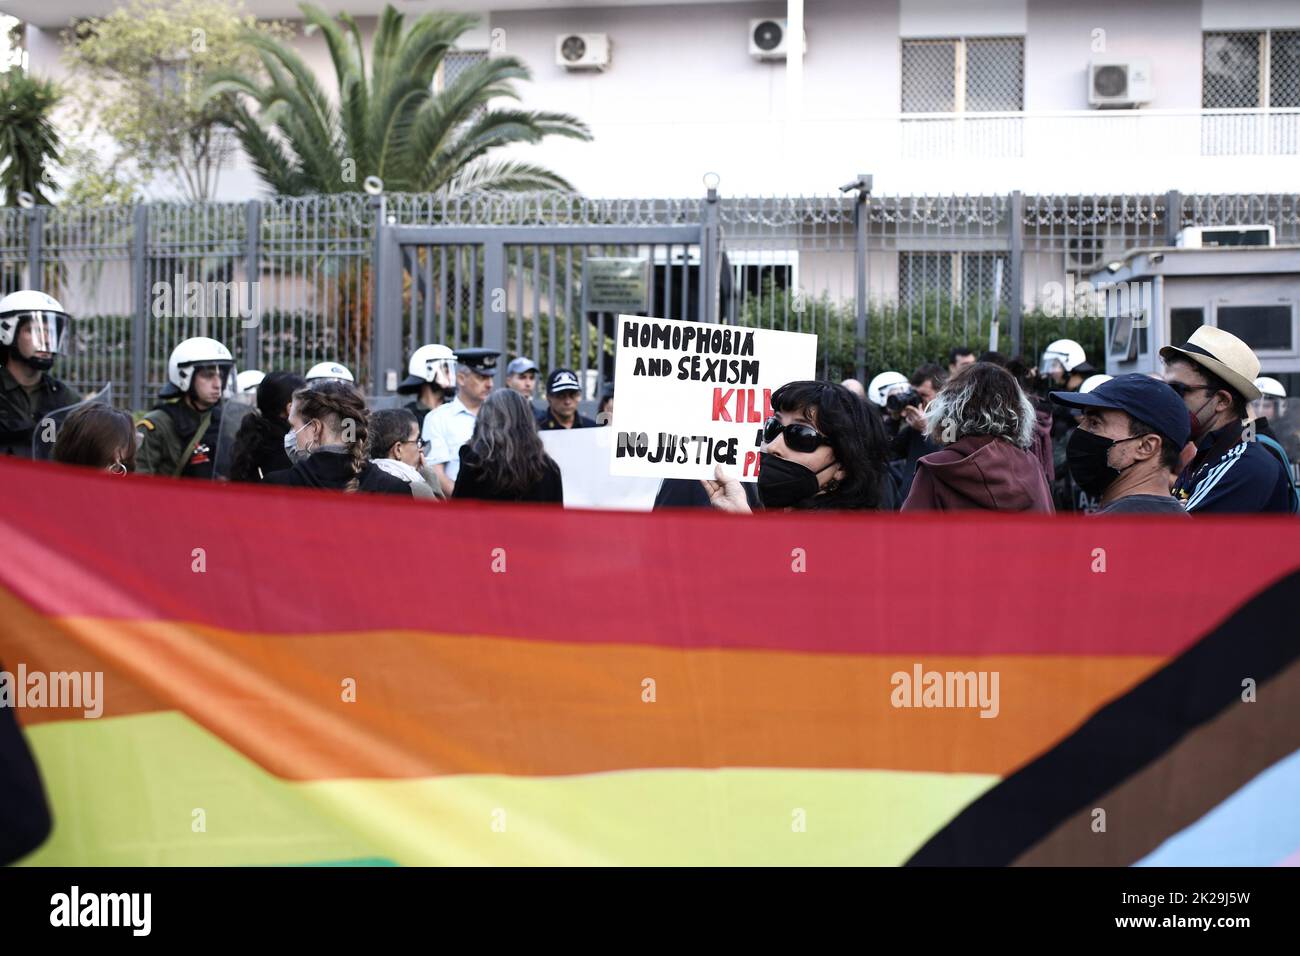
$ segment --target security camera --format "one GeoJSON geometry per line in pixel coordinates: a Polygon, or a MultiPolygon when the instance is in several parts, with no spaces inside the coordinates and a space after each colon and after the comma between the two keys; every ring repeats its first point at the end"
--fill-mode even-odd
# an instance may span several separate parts
{"type": "Polygon", "coordinates": [[[855,180],[840,187],[841,192],[846,193],[850,191],[859,190],[866,194],[870,194],[872,188],[873,176],[870,174],[860,174],[855,180]]]}

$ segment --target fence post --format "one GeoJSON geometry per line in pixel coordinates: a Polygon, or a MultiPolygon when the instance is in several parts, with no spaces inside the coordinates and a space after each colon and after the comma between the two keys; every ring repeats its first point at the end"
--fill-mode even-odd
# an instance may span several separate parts
{"type": "Polygon", "coordinates": [[[134,410],[142,410],[144,406],[144,394],[146,367],[146,340],[150,293],[146,266],[147,248],[148,208],[143,202],[135,206],[132,241],[132,287],[134,295],[131,336],[130,407],[134,410]]]}
{"type": "Polygon", "coordinates": [[[712,323],[717,322],[720,230],[719,199],[716,187],[710,186],[707,192],[702,227],[698,317],[701,322],[712,323]]]}
{"type": "Polygon", "coordinates": [[[854,211],[855,259],[855,375],[861,381],[866,382],[866,350],[868,330],[867,312],[869,291],[867,273],[868,237],[868,216],[867,203],[871,188],[872,177],[866,174],[859,174],[857,181],[850,188],[856,189],[854,211]]]}
{"type": "Polygon", "coordinates": [[[383,195],[372,197],[375,225],[372,251],[371,330],[371,393],[378,398],[387,392],[390,372],[394,378],[401,363],[400,309],[401,281],[401,266],[397,255],[399,248],[387,221],[386,199],[383,195]],[[397,297],[397,305],[393,306],[394,292],[397,297]]]}
{"type": "Polygon", "coordinates": [[[260,285],[260,237],[261,203],[256,199],[246,202],[246,277],[249,284],[249,305],[253,312],[244,323],[242,351],[245,368],[261,368],[260,337],[260,325],[262,317],[260,285]]]}
{"type": "Polygon", "coordinates": [[[1165,236],[1165,246],[1175,246],[1178,233],[1181,229],[1182,193],[1177,190],[1169,190],[1166,195],[1165,236]]]}
{"type": "MultiPolygon", "coordinates": [[[[1019,189],[1011,193],[1008,213],[1009,247],[1009,309],[1011,348],[1008,354],[1012,356],[1020,356],[1022,343],[1023,307],[1023,194],[1019,189]]],[[[1000,309],[1001,303],[994,302],[995,313],[1000,309]]]]}
{"type": "MultiPolygon", "coordinates": [[[[483,347],[498,350],[504,355],[506,351],[507,328],[506,259],[504,240],[497,235],[489,234],[484,241],[484,305],[482,343],[483,347]]],[[[496,384],[499,388],[503,384],[505,363],[497,362],[496,384]]],[[[585,330],[587,322],[587,314],[582,313],[582,323],[585,330]]]]}
{"type": "Polygon", "coordinates": [[[27,287],[37,291],[46,291],[43,272],[43,233],[45,217],[45,207],[41,205],[34,205],[28,211],[29,218],[28,225],[29,232],[28,237],[29,245],[28,260],[29,283],[27,287]]]}

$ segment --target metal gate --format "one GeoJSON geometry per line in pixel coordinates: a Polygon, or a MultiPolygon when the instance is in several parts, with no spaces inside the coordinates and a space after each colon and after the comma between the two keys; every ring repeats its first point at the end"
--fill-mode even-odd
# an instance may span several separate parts
{"type": "Polygon", "coordinates": [[[582,270],[587,258],[610,256],[648,259],[650,267],[648,314],[666,318],[717,321],[717,228],[706,216],[703,222],[675,225],[491,226],[425,226],[385,225],[378,236],[373,381],[378,392],[391,392],[404,373],[406,358],[418,346],[436,341],[452,348],[485,347],[499,350],[505,358],[530,357],[547,374],[558,367],[577,371],[587,399],[594,399],[612,376],[616,322],[614,313],[583,311],[582,270]]]}

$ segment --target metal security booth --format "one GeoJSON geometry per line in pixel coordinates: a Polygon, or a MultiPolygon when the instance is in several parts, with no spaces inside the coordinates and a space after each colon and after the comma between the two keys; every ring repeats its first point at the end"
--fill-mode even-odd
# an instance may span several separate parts
{"type": "Polygon", "coordinates": [[[1261,374],[1279,379],[1290,396],[1300,394],[1300,245],[1269,246],[1163,247],[1134,249],[1091,278],[1099,302],[1104,301],[1106,324],[1105,372],[1114,375],[1128,372],[1161,373],[1159,350],[1166,345],[1180,345],[1201,325],[1218,326],[1243,339],[1261,360],[1261,374]]]}

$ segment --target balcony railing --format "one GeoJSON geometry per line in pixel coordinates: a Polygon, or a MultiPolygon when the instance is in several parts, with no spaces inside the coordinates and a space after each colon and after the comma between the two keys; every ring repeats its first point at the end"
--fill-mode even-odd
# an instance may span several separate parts
{"type": "Polygon", "coordinates": [[[1210,110],[1139,110],[965,113],[902,113],[897,120],[876,120],[887,137],[888,127],[896,125],[900,158],[917,160],[956,159],[1036,159],[1044,161],[1081,150],[1103,150],[1187,158],[1199,156],[1283,156],[1300,154],[1300,109],[1210,110]]]}

